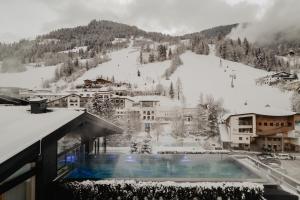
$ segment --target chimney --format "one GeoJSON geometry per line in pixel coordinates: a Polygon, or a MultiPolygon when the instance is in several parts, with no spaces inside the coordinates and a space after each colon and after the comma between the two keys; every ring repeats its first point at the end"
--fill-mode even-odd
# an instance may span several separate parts
{"type": "Polygon", "coordinates": [[[31,113],[34,114],[44,113],[47,112],[47,99],[43,98],[34,98],[36,99],[32,99],[29,101],[31,108],[31,113]]]}

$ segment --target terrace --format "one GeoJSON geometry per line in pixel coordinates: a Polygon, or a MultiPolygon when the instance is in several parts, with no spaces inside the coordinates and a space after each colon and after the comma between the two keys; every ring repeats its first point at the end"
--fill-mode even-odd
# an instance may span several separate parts
{"type": "Polygon", "coordinates": [[[266,166],[250,157],[245,156],[241,157],[230,155],[228,151],[190,151],[180,152],[180,147],[170,147],[168,151],[161,150],[155,154],[129,154],[128,149],[117,153],[107,151],[105,135],[123,132],[118,127],[81,110],[55,109],[50,112],[36,114],[30,113],[29,107],[2,107],[1,114],[7,115],[2,124],[14,124],[14,126],[2,126],[1,137],[6,140],[2,146],[0,171],[1,179],[1,193],[12,192],[14,186],[29,178],[34,178],[36,182],[35,189],[36,196],[30,199],[44,200],[61,199],[72,199],[76,200],[120,198],[124,197],[124,191],[127,191],[128,199],[162,199],[195,199],[260,199],[264,197],[268,199],[297,199],[298,197],[282,190],[278,185],[285,184],[290,185],[290,190],[296,192],[300,184],[296,181],[266,166]],[[23,130],[22,134],[17,137],[5,137],[19,131],[23,130]],[[17,144],[20,149],[14,149],[17,144]],[[145,191],[149,191],[146,196],[145,191]]]}

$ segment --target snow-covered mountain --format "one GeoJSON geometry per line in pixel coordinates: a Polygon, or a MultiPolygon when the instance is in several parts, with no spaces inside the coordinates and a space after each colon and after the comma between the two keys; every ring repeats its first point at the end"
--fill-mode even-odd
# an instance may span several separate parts
{"type": "Polygon", "coordinates": [[[139,53],[135,47],[130,47],[110,54],[111,60],[88,71],[81,77],[74,82],[78,85],[86,79],[94,79],[101,75],[105,77],[110,77],[114,76],[116,80],[129,82],[136,85],[142,89],[155,88],[156,83],[160,83],[169,88],[171,82],[175,83],[179,76],[183,85],[183,91],[186,98],[187,106],[194,106],[198,103],[200,94],[207,95],[213,95],[216,99],[221,98],[224,100],[224,107],[234,112],[246,103],[253,106],[262,107],[267,105],[282,109],[290,110],[290,99],[291,93],[282,91],[277,88],[256,85],[256,79],[271,73],[263,70],[256,69],[246,65],[230,61],[222,60],[222,67],[220,64],[220,58],[214,55],[214,46],[210,45],[211,53],[208,55],[198,55],[190,51],[181,55],[181,60],[184,62],[170,78],[170,80],[163,79],[163,74],[170,64],[170,61],[152,63],[140,65],[137,60],[139,53]],[[233,81],[234,88],[231,83],[233,74],[236,78],[233,81]],[[137,76],[138,69],[141,73],[141,77],[137,76]]]}

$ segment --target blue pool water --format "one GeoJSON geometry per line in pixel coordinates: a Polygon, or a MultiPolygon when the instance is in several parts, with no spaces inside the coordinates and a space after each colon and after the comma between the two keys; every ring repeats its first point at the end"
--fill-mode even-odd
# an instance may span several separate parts
{"type": "Polygon", "coordinates": [[[80,161],[76,161],[75,168],[66,178],[71,179],[95,179],[99,180],[115,178],[118,179],[126,178],[157,179],[215,179],[238,180],[251,179],[259,179],[260,177],[239,163],[234,159],[227,155],[149,155],[139,155],[135,154],[131,155],[113,154],[105,154],[107,155],[90,156],[85,159],[80,161]]]}

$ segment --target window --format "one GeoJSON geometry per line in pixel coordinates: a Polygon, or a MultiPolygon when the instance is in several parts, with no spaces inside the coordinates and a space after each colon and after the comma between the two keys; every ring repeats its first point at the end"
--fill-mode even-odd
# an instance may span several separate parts
{"type": "Polygon", "coordinates": [[[276,123],[276,126],[279,126],[279,123],[276,123]]]}
{"type": "Polygon", "coordinates": [[[152,114],[154,114],[154,111],[152,111],[152,114]]]}
{"type": "Polygon", "coordinates": [[[291,127],[292,125],[292,123],[290,122],[288,122],[288,126],[291,127]]]}
{"type": "Polygon", "coordinates": [[[240,142],[242,139],[242,137],[239,137],[240,142]]]}
{"type": "Polygon", "coordinates": [[[253,120],[252,117],[240,117],[239,120],[239,125],[252,125],[253,120]]]}
{"type": "Polygon", "coordinates": [[[268,126],[268,125],[265,121],[264,126],[268,126]]]}
{"type": "Polygon", "coordinates": [[[249,140],[248,136],[247,138],[246,136],[246,140],[249,140]]]}
{"type": "Polygon", "coordinates": [[[146,116],[143,116],[144,121],[146,118],[146,116]]]}
{"type": "Polygon", "coordinates": [[[147,111],[147,115],[150,115],[150,111],[147,111]]]}
{"type": "Polygon", "coordinates": [[[281,126],[284,126],[284,123],[282,121],[281,126]]]}
{"type": "Polygon", "coordinates": [[[251,128],[240,128],[239,131],[239,133],[252,133],[253,131],[253,129],[251,128]]]}
{"type": "Polygon", "coordinates": [[[153,107],[153,102],[142,102],[142,107],[153,107]]]}
{"type": "Polygon", "coordinates": [[[150,116],[147,116],[147,120],[150,120],[150,116]]]}
{"type": "Polygon", "coordinates": [[[144,114],[146,114],[146,111],[143,111],[144,114]]]}
{"type": "Polygon", "coordinates": [[[257,124],[260,126],[263,124],[260,122],[257,124]]]}
{"type": "Polygon", "coordinates": [[[270,122],[270,126],[273,126],[275,124],[271,123],[270,122]]]}
{"type": "Polygon", "coordinates": [[[150,117],[153,119],[151,120],[154,120],[154,116],[150,117]]]}

